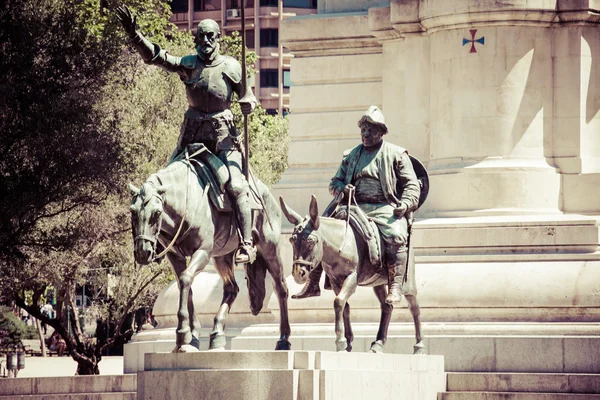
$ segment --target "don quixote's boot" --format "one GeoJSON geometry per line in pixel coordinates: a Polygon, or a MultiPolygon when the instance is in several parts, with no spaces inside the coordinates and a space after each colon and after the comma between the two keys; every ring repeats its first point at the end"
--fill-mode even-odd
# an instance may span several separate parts
{"type": "Polygon", "coordinates": [[[256,259],[257,251],[253,244],[252,235],[252,211],[249,200],[248,194],[244,193],[236,198],[238,217],[242,239],[242,242],[235,254],[235,263],[238,264],[253,263],[256,259]]]}
{"type": "Polygon", "coordinates": [[[402,297],[402,284],[407,268],[408,255],[406,247],[392,248],[387,254],[388,280],[388,294],[385,301],[389,304],[400,301],[402,297]]]}

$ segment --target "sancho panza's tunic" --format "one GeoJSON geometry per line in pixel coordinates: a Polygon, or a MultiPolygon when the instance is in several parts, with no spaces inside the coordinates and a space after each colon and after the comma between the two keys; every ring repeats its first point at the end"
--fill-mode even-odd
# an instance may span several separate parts
{"type": "Polygon", "coordinates": [[[332,179],[330,185],[330,192],[334,195],[342,191],[346,184],[353,184],[356,188],[355,198],[358,205],[377,225],[383,239],[388,245],[399,246],[405,246],[407,242],[407,219],[404,217],[397,219],[392,211],[402,203],[407,206],[408,211],[415,210],[418,206],[420,191],[420,185],[407,152],[404,148],[382,141],[379,147],[369,152],[362,144],[345,153],[341,164],[337,172],[332,179]]]}

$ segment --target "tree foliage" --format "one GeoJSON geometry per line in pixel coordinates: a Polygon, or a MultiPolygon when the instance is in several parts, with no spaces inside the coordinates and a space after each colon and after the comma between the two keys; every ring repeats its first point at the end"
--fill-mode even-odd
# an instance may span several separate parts
{"type": "MultiPolygon", "coordinates": [[[[149,174],[164,166],[176,143],[187,102],[184,87],[177,76],[146,65],[127,43],[126,37],[112,11],[120,0],[13,0],[0,3],[0,148],[0,184],[4,191],[0,199],[0,289],[33,316],[47,323],[60,333],[79,366],[78,373],[97,373],[103,348],[123,339],[127,335],[118,335],[94,346],[87,341],[79,323],[74,293],[78,284],[92,283],[101,300],[94,305],[99,313],[123,325],[129,312],[140,306],[150,306],[166,278],[166,263],[138,269],[132,258],[127,181],[143,181],[149,174]],[[57,291],[57,319],[50,319],[39,312],[48,286],[57,291]]],[[[287,121],[280,117],[272,117],[259,107],[249,118],[251,145],[251,166],[267,185],[276,182],[286,166],[287,121]]],[[[173,53],[183,55],[194,51],[191,35],[179,31],[168,20],[170,12],[167,0],[123,0],[138,16],[138,26],[147,36],[173,53]]],[[[242,52],[239,37],[224,38],[223,48],[238,59],[242,52]]],[[[241,130],[241,112],[235,107],[236,122],[241,130]]],[[[250,73],[255,54],[249,52],[250,73]]]]}

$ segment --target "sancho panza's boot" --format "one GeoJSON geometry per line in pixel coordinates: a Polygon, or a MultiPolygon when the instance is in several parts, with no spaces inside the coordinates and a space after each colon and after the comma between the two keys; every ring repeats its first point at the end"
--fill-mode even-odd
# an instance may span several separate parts
{"type": "Polygon", "coordinates": [[[317,267],[312,270],[306,283],[299,293],[292,295],[292,299],[299,299],[317,296],[320,296],[320,289],[319,285],[321,276],[323,272],[323,268],[320,263],[317,267]]]}
{"type": "Polygon", "coordinates": [[[406,246],[394,247],[388,249],[387,254],[388,280],[389,284],[388,289],[388,294],[385,301],[389,304],[400,301],[402,297],[402,284],[407,268],[408,255],[406,246]]]}
{"type": "Polygon", "coordinates": [[[244,193],[236,197],[236,206],[238,214],[238,219],[242,236],[242,242],[240,247],[235,254],[235,263],[238,264],[253,263],[256,258],[257,249],[253,246],[252,233],[252,214],[248,193],[244,193]]]}

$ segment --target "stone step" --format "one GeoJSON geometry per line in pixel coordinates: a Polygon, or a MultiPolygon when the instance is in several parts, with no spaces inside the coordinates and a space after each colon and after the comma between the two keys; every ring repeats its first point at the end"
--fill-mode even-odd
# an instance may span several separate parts
{"type": "Polygon", "coordinates": [[[600,394],[584,394],[562,393],[535,393],[513,392],[444,392],[438,394],[437,400],[600,400],[600,394]]]}
{"type": "Polygon", "coordinates": [[[477,391],[478,392],[523,392],[556,393],[593,394],[600,394],[600,375],[596,374],[576,374],[520,373],[448,373],[447,378],[447,391],[452,392],[477,391]]]}
{"type": "Polygon", "coordinates": [[[8,399],[13,400],[91,400],[137,400],[137,392],[122,392],[118,393],[112,392],[107,392],[105,393],[85,393],[67,394],[63,393],[59,394],[49,394],[27,395],[0,395],[0,400],[8,399]]]}
{"type": "Polygon", "coordinates": [[[158,353],[145,355],[145,370],[138,372],[138,400],[168,399],[189,400],[203,399],[218,400],[299,400],[369,399],[390,400],[434,400],[439,392],[446,389],[446,375],[444,371],[444,361],[442,356],[306,351],[277,352],[273,351],[205,351],[190,353],[158,353]]]}
{"type": "MultiPolygon", "coordinates": [[[[106,375],[84,376],[52,377],[21,378],[11,379],[2,379],[0,386],[0,399],[7,398],[20,398],[24,396],[33,396],[28,398],[38,398],[34,396],[58,396],[55,398],[61,398],[61,396],[74,395],[90,396],[95,393],[105,395],[109,394],[117,396],[113,399],[122,399],[118,396],[124,393],[134,393],[137,389],[137,376],[132,374],[127,375],[106,375]]],[[[114,397],[104,397],[112,400],[114,397]]]]}

